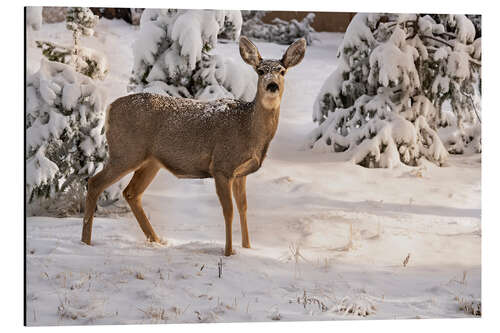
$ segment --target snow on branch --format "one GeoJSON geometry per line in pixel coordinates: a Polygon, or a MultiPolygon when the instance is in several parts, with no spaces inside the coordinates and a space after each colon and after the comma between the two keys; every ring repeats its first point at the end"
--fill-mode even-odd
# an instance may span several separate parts
{"type": "Polygon", "coordinates": [[[239,38],[242,20],[240,11],[209,10],[145,9],[141,18],[139,35],[133,46],[134,64],[130,80],[129,91],[143,91],[174,96],[207,100],[226,97],[233,97],[252,101],[256,91],[256,74],[242,62],[236,62],[210,52],[216,47],[219,33],[234,39],[239,38]]]}
{"type": "Polygon", "coordinates": [[[307,138],[305,146],[314,150],[341,153],[354,163],[368,167],[393,167],[401,164],[419,165],[422,158],[440,165],[445,164],[449,153],[479,152],[481,148],[480,117],[479,113],[481,81],[480,71],[481,51],[481,39],[475,37],[474,25],[465,15],[367,14],[357,14],[349,25],[338,51],[339,65],[323,85],[313,107],[313,120],[320,124],[307,138]]]}
{"type": "Polygon", "coordinates": [[[72,32],[73,42],[73,46],[65,46],[46,41],[37,41],[36,45],[41,49],[44,56],[51,61],[55,61],[72,66],[80,73],[94,79],[103,79],[107,76],[108,68],[107,58],[104,55],[97,51],[89,48],[81,47],[80,40],[83,35],[89,37],[94,35],[94,28],[97,24],[99,20],[98,16],[94,15],[90,9],[85,7],[72,7],[68,9],[66,17],[66,28],[72,32]]]}
{"type": "Polygon", "coordinates": [[[308,45],[312,44],[314,40],[313,34],[315,31],[311,25],[314,21],[315,15],[314,13],[307,14],[300,22],[295,19],[287,21],[277,18],[273,19],[271,24],[264,23],[262,20],[266,13],[262,11],[251,11],[247,15],[247,19],[243,22],[242,31],[242,35],[256,39],[288,45],[300,38],[305,38],[308,45]]]}

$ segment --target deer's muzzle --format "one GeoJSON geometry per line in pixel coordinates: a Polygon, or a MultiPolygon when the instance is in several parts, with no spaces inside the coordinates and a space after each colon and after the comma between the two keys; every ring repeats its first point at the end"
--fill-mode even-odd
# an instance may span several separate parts
{"type": "Polygon", "coordinates": [[[275,92],[279,90],[279,85],[274,82],[269,83],[266,87],[267,92],[268,91],[275,92]]]}

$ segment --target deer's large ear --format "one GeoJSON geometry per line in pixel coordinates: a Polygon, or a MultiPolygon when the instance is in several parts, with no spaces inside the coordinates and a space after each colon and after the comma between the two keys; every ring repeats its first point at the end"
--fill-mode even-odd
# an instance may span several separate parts
{"type": "Polygon", "coordinates": [[[254,67],[254,68],[258,66],[260,63],[262,59],[259,53],[257,48],[247,37],[243,36],[241,36],[239,42],[239,46],[240,54],[243,60],[248,64],[254,67]]]}
{"type": "Polygon", "coordinates": [[[282,58],[281,61],[284,66],[284,67],[289,68],[296,65],[301,62],[304,57],[305,53],[306,45],[306,40],[303,38],[296,40],[293,44],[289,46],[282,58]]]}

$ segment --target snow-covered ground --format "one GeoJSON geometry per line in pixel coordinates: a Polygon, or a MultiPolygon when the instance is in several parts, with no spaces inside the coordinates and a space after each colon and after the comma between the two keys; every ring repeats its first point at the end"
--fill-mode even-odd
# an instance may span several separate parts
{"type": "MultiPolygon", "coordinates": [[[[279,127],[263,167],[248,179],[248,218],[252,249],[241,249],[238,214],[233,223],[235,256],[223,257],[224,221],[212,180],[179,180],[162,170],[143,197],[144,206],[156,231],[167,241],[166,245],[148,245],[132,214],[110,218],[95,218],[92,247],[80,243],[81,218],[27,217],[27,321],[29,325],[50,325],[308,320],[424,318],[469,316],[460,307],[459,300],[481,300],[481,155],[452,156],[447,167],[438,168],[430,163],[418,168],[368,169],[342,161],[336,154],[322,154],[299,150],[308,132],[316,126],[311,120],[312,105],[322,83],[336,66],[335,56],[342,34],[320,33],[320,42],[309,47],[303,62],[287,74],[279,127]],[[219,279],[219,263],[222,262],[222,274],[219,279]],[[364,312],[365,317],[351,313],[364,312]]],[[[110,72],[105,82],[110,100],[125,94],[132,62],[131,45],[138,31],[122,21],[101,20],[96,29],[98,37],[85,39],[83,44],[106,53],[110,66],[110,72]]],[[[71,37],[62,24],[52,24],[28,35],[28,72],[36,71],[42,56],[32,43],[40,38],[69,44],[71,37]]],[[[263,57],[280,58],[286,46],[256,42],[263,57]]],[[[218,44],[216,52],[239,59],[237,43],[218,44]]]]}

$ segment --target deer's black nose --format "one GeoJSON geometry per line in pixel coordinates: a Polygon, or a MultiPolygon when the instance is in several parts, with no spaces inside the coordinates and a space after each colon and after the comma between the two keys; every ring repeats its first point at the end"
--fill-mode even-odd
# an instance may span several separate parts
{"type": "Polygon", "coordinates": [[[266,90],[273,92],[277,91],[278,89],[279,91],[279,85],[274,82],[272,82],[267,85],[266,90]]]}

